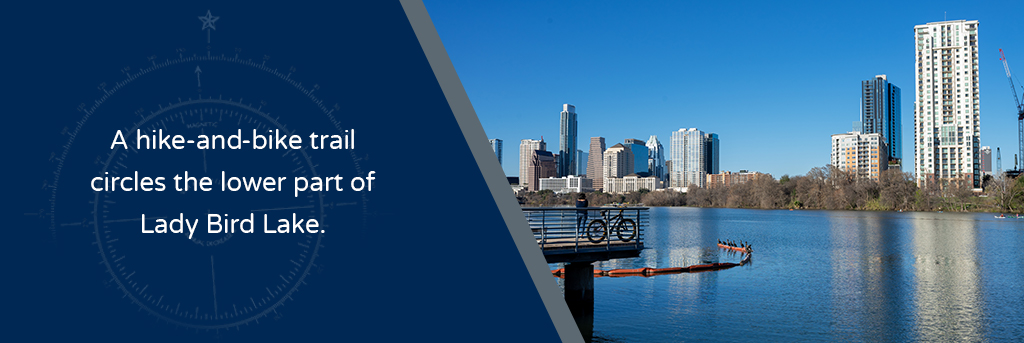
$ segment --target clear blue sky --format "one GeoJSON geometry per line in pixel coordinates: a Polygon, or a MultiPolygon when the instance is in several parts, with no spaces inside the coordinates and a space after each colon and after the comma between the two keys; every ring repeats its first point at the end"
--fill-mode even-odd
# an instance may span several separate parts
{"type": "Polygon", "coordinates": [[[721,136],[720,170],[754,170],[779,175],[804,175],[810,168],[830,163],[830,134],[849,132],[860,113],[860,81],[882,74],[902,89],[904,171],[913,171],[914,43],[913,25],[949,19],[979,20],[981,145],[1003,148],[1003,169],[1013,168],[1013,155],[1017,150],[1017,127],[1014,104],[997,49],[1005,49],[1011,69],[1024,73],[1023,1],[975,2],[960,1],[894,2],[689,2],[673,1],[644,3],[563,1],[513,2],[426,0],[426,6],[488,136],[504,140],[504,170],[508,176],[518,175],[518,148],[520,139],[545,137],[550,149],[557,150],[559,112],[564,102],[577,106],[579,147],[587,152],[590,136],[605,136],[608,147],[629,138],[645,139],[655,134],[668,151],[671,131],[692,127],[721,136]]]}

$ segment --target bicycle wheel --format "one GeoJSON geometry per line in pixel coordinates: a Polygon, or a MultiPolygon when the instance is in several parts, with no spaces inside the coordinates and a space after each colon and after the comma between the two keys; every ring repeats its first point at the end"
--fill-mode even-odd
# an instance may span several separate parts
{"type": "Polygon", "coordinates": [[[588,224],[586,231],[588,240],[593,243],[600,243],[605,239],[606,235],[605,225],[604,221],[599,219],[595,219],[588,224]]]}
{"type": "Polygon", "coordinates": [[[618,237],[622,242],[628,242],[632,240],[636,237],[638,231],[636,223],[631,219],[622,219],[618,224],[616,228],[618,237]]]}

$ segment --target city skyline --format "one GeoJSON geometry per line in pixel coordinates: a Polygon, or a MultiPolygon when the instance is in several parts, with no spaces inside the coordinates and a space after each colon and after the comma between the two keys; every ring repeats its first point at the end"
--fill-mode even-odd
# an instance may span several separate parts
{"type": "MultiPolygon", "coordinates": [[[[916,6],[909,4],[886,4],[887,11],[877,12],[862,4],[829,4],[825,6],[781,6],[750,2],[742,10],[711,4],[653,4],[637,7],[579,3],[528,3],[506,4],[445,3],[429,1],[427,6],[489,137],[510,140],[557,135],[558,118],[550,116],[552,107],[571,102],[585,115],[579,117],[578,137],[605,137],[610,144],[652,135],[666,136],[680,127],[697,127],[730,138],[721,145],[721,170],[753,169],[776,175],[798,175],[829,163],[829,135],[848,131],[850,121],[859,116],[861,104],[860,82],[885,73],[896,86],[914,87],[916,70],[911,69],[914,41],[913,26],[943,20],[944,10],[950,20],[977,20],[985,26],[979,59],[983,145],[1005,149],[1004,159],[1011,160],[1016,144],[1014,106],[998,56],[998,48],[1005,49],[1010,66],[1024,66],[1024,41],[1015,35],[1013,13],[1024,7],[1018,3],[969,4],[952,2],[916,6]],[[569,43],[573,58],[564,60],[549,52],[569,43]],[[779,134],[792,138],[791,142],[763,144],[779,134]],[[564,75],[575,80],[570,87],[549,75],[564,75]],[[864,25],[863,18],[871,18],[871,25],[864,25]]],[[[901,102],[904,170],[910,172],[915,156],[912,142],[914,101],[906,99],[901,102]]],[[[504,165],[507,175],[514,175],[517,168],[506,158],[504,165]]]]}

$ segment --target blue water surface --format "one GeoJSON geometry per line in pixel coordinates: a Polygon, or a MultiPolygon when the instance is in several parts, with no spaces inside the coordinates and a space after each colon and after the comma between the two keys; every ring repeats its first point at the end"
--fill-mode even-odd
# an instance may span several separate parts
{"type": "Polygon", "coordinates": [[[1024,220],[998,219],[987,213],[956,213],[752,210],[738,209],[652,208],[645,238],[646,248],[640,257],[594,263],[600,269],[684,266],[707,262],[739,262],[742,255],[716,248],[718,238],[750,242],[755,250],[751,264],[722,271],[645,277],[596,278],[592,341],[598,342],[755,341],[1024,341],[1024,220]]]}

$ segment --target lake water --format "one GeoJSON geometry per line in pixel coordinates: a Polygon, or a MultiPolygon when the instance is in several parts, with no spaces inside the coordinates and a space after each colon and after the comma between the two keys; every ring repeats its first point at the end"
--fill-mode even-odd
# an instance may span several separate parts
{"type": "Polygon", "coordinates": [[[721,271],[648,277],[596,278],[595,283],[592,333],[583,333],[594,342],[763,341],[926,341],[955,342],[988,341],[1024,341],[1024,219],[995,219],[993,214],[955,213],[750,210],[738,209],[652,208],[641,257],[594,263],[600,269],[685,266],[708,262],[739,262],[742,255],[716,248],[718,238],[750,242],[755,250],[751,264],[721,271]]]}

